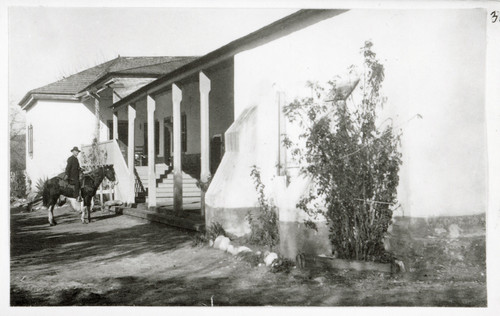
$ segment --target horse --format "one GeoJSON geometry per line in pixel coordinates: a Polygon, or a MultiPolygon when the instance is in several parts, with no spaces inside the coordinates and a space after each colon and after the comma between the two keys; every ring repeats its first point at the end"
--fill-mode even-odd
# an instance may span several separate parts
{"type": "MultiPolygon", "coordinates": [[[[90,223],[91,217],[91,210],[93,199],[99,186],[105,177],[109,180],[113,182],[115,181],[115,172],[112,165],[103,165],[90,172],[83,175],[81,189],[80,189],[83,202],[83,207],[81,207],[82,216],[80,217],[83,224],[90,223]],[[87,215],[87,219],[85,219],[85,215],[87,215]]],[[[53,211],[56,204],[60,205],[64,204],[63,200],[59,197],[63,196],[74,200],[74,186],[69,184],[61,175],[48,179],[44,186],[42,196],[43,204],[48,210],[48,219],[50,226],[58,225],[54,218],[53,211]]]]}

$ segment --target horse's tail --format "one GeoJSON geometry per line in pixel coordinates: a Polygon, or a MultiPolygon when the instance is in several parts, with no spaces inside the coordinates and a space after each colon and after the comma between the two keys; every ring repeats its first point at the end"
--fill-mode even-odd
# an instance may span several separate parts
{"type": "Polygon", "coordinates": [[[49,206],[50,196],[50,189],[48,184],[46,182],[43,187],[42,194],[42,196],[43,206],[47,207],[49,206]]]}
{"type": "Polygon", "coordinates": [[[45,179],[40,181],[37,185],[38,191],[38,195],[41,195],[43,204],[43,206],[48,207],[51,200],[52,190],[54,183],[51,183],[51,180],[47,179],[45,179]]]}

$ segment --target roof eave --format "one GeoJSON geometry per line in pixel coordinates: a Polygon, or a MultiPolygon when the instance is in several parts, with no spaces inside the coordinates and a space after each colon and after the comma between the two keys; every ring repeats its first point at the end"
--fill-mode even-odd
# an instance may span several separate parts
{"type": "Polygon", "coordinates": [[[33,93],[29,92],[23,99],[19,104],[20,105],[22,110],[28,110],[36,101],[41,100],[46,100],[67,101],[79,101],[79,98],[75,97],[74,94],[64,94],[42,93],[33,93]]]}

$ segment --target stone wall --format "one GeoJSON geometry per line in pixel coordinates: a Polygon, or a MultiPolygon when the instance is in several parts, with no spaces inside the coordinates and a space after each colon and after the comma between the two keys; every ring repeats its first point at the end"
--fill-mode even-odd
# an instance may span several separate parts
{"type": "Polygon", "coordinates": [[[485,214],[478,215],[428,218],[397,217],[393,219],[394,223],[390,229],[390,235],[385,242],[386,248],[394,253],[398,259],[403,260],[408,271],[432,277],[431,276],[438,272],[456,270],[462,271],[471,275],[484,273],[486,266],[486,243],[485,239],[486,227],[485,214]]]}
{"type": "MultiPolygon", "coordinates": [[[[384,242],[386,249],[392,252],[398,259],[403,261],[408,272],[417,277],[432,278],[440,273],[457,272],[467,274],[476,279],[485,278],[486,266],[486,227],[485,214],[477,215],[424,218],[406,217],[393,217],[393,223],[389,229],[389,235],[384,242]]],[[[293,259],[299,253],[317,255],[323,254],[331,256],[331,247],[328,237],[329,232],[327,225],[319,225],[318,232],[305,227],[303,223],[295,222],[280,222],[280,251],[283,256],[293,259]]]]}

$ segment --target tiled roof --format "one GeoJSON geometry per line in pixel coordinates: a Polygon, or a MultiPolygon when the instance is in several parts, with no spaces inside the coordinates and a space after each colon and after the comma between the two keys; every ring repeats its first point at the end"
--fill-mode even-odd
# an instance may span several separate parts
{"type": "Polygon", "coordinates": [[[119,71],[120,73],[129,74],[141,74],[145,73],[152,74],[163,75],[172,71],[198,58],[196,57],[179,57],[175,58],[171,58],[171,60],[162,63],[145,66],[124,69],[119,71]]]}
{"type": "Polygon", "coordinates": [[[29,91],[19,103],[21,105],[33,94],[42,95],[44,94],[73,95],[88,87],[98,80],[108,75],[116,74],[129,75],[140,75],[146,77],[157,77],[170,72],[196,59],[198,57],[177,57],[164,56],[160,57],[119,57],[67,77],[55,82],[33,90],[29,91]]]}

